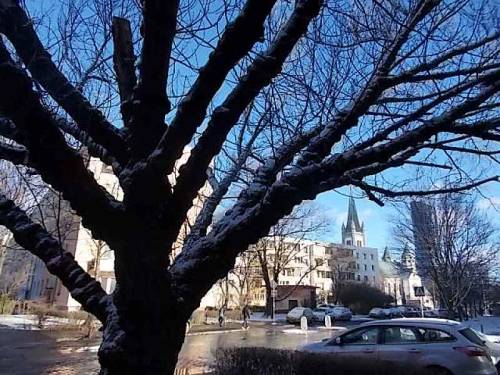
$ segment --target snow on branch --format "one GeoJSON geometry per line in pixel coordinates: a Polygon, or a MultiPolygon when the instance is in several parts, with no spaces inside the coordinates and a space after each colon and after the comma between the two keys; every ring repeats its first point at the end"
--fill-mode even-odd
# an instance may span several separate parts
{"type": "Polygon", "coordinates": [[[228,134],[235,125],[244,110],[255,98],[261,90],[269,84],[273,78],[279,74],[286,59],[290,54],[296,44],[307,31],[309,24],[318,14],[321,8],[321,0],[305,0],[297,3],[294,10],[266,52],[256,57],[248,69],[246,75],[241,78],[236,86],[221,105],[215,109],[207,126],[190,155],[189,160],[179,169],[179,176],[175,185],[171,201],[174,208],[169,208],[175,212],[179,212],[183,216],[172,229],[172,241],[174,240],[193,199],[206,180],[205,172],[213,158],[219,153],[228,134]]]}
{"type": "Polygon", "coordinates": [[[237,17],[232,22],[228,24],[217,45],[210,55],[206,64],[199,71],[198,77],[188,92],[178,105],[177,111],[168,131],[163,137],[157,149],[152,156],[152,163],[159,163],[158,167],[168,174],[172,172],[175,162],[181,155],[184,148],[191,140],[196,130],[205,118],[208,105],[222,85],[227,75],[235,66],[252,48],[254,44],[263,38],[264,32],[264,23],[277,0],[248,0],[237,17]]]}
{"type": "Polygon", "coordinates": [[[11,201],[7,199],[4,195],[0,194],[0,224],[8,228],[12,233],[17,243],[24,248],[42,260],[45,264],[50,273],[58,277],[69,291],[72,297],[82,305],[85,310],[93,314],[103,323],[106,319],[106,310],[110,302],[109,297],[98,282],[82,269],[75,260],[72,254],[64,250],[59,243],[39,225],[32,222],[26,214],[11,201]]]}

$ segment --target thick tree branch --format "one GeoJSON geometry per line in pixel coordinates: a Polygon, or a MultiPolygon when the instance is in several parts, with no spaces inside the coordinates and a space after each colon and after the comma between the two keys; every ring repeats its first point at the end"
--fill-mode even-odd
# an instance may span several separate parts
{"type": "Polygon", "coordinates": [[[96,238],[107,240],[120,238],[117,232],[122,230],[120,217],[121,205],[102,187],[95,180],[91,174],[86,168],[80,156],[67,145],[55,122],[41,104],[37,95],[32,88],[32,82],[26,74],[9,60],[0,60],[0,85],[11,90],[0,90],[0,111],[8,117],[23,134],[23,144],[29,152],[31,165],[35,168],[46,182],[62,193],[65,198],[82,218],[84,225],[91,229],[96,238]],[[112,221],[116,225],[108,225],[112,221]]]}
{"type": "Polygon", "coordinates": [[[107,309],[110,303],[110,299],[99,283],[81,268],[75,260],[72,254],[64,250],[58,242],[38,224],[34,224],[25,213],[4,196],[0,193],[0,224],[6,227],[13,234],[14,238],[19,245],[41,259],[45,264],[50,273],[58,277],[74,299],[80,303],[84,309],[97,317],[101,322],[105,322],[107,314],[107,309]]]}
{"type": "Polygon", "coordinates": [[[71,136],[85,147],[88,152],[90,156],[95,157],[99,159],[104,163],[113,167],[118,174],[121,170],[121,166],[117,163],[115,158],[110,155],[105,148],[94,142],[92,138],[87,134],[75,125],[71,124],[65,119],[58,116],[54,115],[55,119],[54,119],[59,128],[65,133],[71,136]]]}
{"type": "Polygon", "coordinates": [[[114,64],[114,68],[117,79],[121,103],[121,111],[124,124],[127,127],[131,114],[131,102],[133,90],[137,82],[135,70],[135,59],[130,22],[123,18],[113,16],[112,27],[114,46],[113,60],[114,64]]]}
{"type": "Polygon", "coordinates": [[[144,39],[142,47],[141,57],[138,65],[139,75],[138,83],[134,90],[132,104],[132,117],[129,123],[130,133],[127,139],[134,161],[146,157],[158,143],[166,128],[164,121],[166,113],[170,112],[170,105],[166,91],[172,46],[176,31],[179,0],[142,0],[143,12],[143,22],[141,30],[144,39]]]}
{"type": "Polygon", "coordinates": [[[123,164],[126,160],[124,143],[116,130],[104,117],[101,112],[92,106],[88,101],[66,78],[59,70],[43,46],[36,33],[30,20],[16,0],[0,2],[0,33],[5,34],[12,44],[35,80],[41,84],[54,99],[75,121],[79,127],[105,148],[123,164]]]}
{"type": "MultiPolygon", "coordinates": [[[[500,82],[497,77],[499,73],[495,71],[490,77],[491,85],[485,88],[478,94],[414,130],[407,133],[385,144],[361,151],[334,155],[319,164],[311,164],[307,166],[293,168],[272,185],[258,203],[248,202],[246,192],[242,193],[235,205],[205,238],[199,240],[189,251],[183,252],[176,258],[171,270],[176,287],[187,296],[199,299],[207,289],[200,282],[199,276],[202,268],[222,270],[224,272],[232,267],[238,253],[257,241],[261,237],[282,217],[290,213],[293,207],[305,199],[313,199],[319,193],[349,184],[352,179],[360,180],[366,176],[377,173],[389,168],[401,165],[418,152],[418,146],[438,132],[442,132],[453,127],[456,120],[479,106],[500,90],[500,82]]],[[[257,187],[252,183],[248,189],[251,193],[257,187]]],[[[212,276],[204,274],[204,282],[212,276]]],[[[214,281],[221,276],[213,273],[214,281]]]]}
{"type": "Polygon", "coordinates": [[[297,3],[291,16],[267,51],[256,59],[248,69],[247,73],[228,96],[221,106],[215,109],[205,131],[192,151],[188,161],[181,167],[171,200],[171,204],[175,208],[169,207],[174,212],[180,212],[179,219],[169,223],[169,241],[174,241],[184,217],[196,194],[206,181],[205,171],[213,157],[218,154],[229,132],[234,126],[245,109],[257,95],[263,87],[267,86],[276,75],[280,72],[285,60],[289,55],[300,38],[305,34],[310,23],[318,14],[321,8],[321,0],[305,0],[297,3]]]}
{"type": "Polygon", "coordinates": [[[0,159],[6,160],[16,165],[22,165],[29,166],[29,155],[28,151],[24,148],[19,147],[7,144],[1,141],[0,142],[0,159]]]}
{"type": "Polygon", "coordinates": [[[264,23],[277,0],[248,0],[238,16],[227,26],[216,47],[211,53],[205,66],[200,69],[198,77],[187,94],[178,105],[176,115],[152,157],[152,161],[158,170],[168,174],[172,172],[175,162],[181,155],[185,146],[190,142],[196,130],[205,118],[208,105],[223,83],[228,73],[251,49],[256,42],[263,38],[264,32],[264,23]]]}

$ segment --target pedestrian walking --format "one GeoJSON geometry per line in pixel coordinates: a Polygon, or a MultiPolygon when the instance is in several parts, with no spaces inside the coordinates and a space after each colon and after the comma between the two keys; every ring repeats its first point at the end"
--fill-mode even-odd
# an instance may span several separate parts
{"type": "Polygon", "coordinates": [[[248,320],[250,317],[251,313],[250,308],[248,304],[245,304],[242,310],[243,323],[243,327],[244,329],[248,329],[248,320]]]}
{"type": "Polygon", "coordinates": [[[208,324],[208,320],[210,308],[207,306],[206,308],[205,306],[204,313],[204,324],[208,324]]]}
{"type": "Polygon", "coordinates": [[[222,327],[225,321],[225,313],[226,307],[224,304],[219,310],[219,315],[218,319],[219,323],[219,326],[222,327]]]}

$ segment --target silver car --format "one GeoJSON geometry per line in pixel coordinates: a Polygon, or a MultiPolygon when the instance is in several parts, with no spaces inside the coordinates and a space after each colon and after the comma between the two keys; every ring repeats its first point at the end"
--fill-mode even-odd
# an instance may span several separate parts
{"type": "Polygon", "coordinates": [[[327,312],[327,313],[331,318],[335,320],[339,320],[348,321],[352,319],[352,312],[349,308],[343,307],[336,307],[327,312]]]}
{"type": "Polygon", "coordinates": [[[293,324],[300,323],[302,317],[306,317],[308,323],[311,323],[314,319],[315,321],[314,315],[312,309],[305,307],[296,307],[291,310],[288,313],[286,317],[287,322],[293,324]]]}
{"type": "Polygon", "coordinates": [[[473,330],[458,322],[438,319],[406,318],[384,321],[375,321],[363,324],[340,335],[330,340],[304,346],[303,350],[307,351],[329,353],[344,356],[354,356],[374,360],[378,360],[411,365],[418,369],[431,370],[435,373],[450,375],[497,375],[497,371],[493,363],[490,350],[481,338],[473,330]]]}

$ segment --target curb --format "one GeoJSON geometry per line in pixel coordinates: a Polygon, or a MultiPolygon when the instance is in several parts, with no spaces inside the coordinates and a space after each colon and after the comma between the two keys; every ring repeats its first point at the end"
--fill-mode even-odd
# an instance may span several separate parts
{"type": "Polygon", "coordinates": [[[196,336],[213,334],[226,333],[237,332],[241,332],[246,330],[240,329],[229,329],[227,330],[217,330],[213,331],[197,332],[187,333],[186,336],[196,336]]]}

